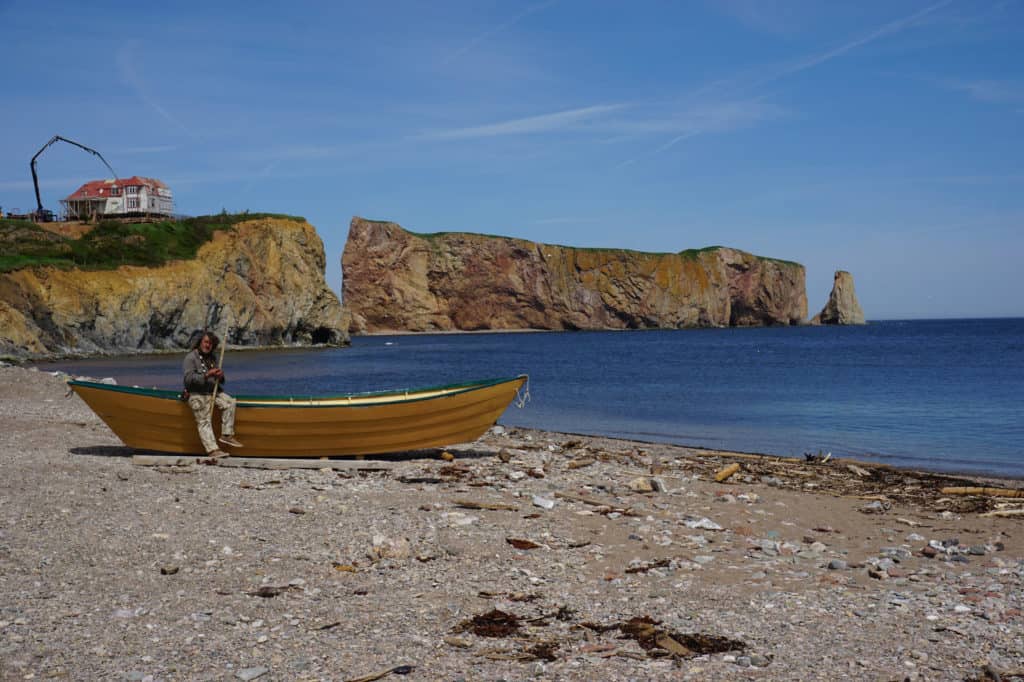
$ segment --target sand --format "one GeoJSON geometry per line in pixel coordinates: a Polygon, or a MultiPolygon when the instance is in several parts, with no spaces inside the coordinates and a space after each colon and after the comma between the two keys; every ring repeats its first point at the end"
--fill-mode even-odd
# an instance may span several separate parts
{"type": "Polygon", "coordinates": [[[948,477],[837,461],[815,463],[500,427],[473,444],[449,448],[453,462],[437,451],[359,462],[351,467],[271,470],[234,466],[143,466],[57,376],[19,367],[1,367],[0,383],[0,679],[175,679],[348,680],[374,674],[408,680],[614,680],[1009,679],[1024,672],[1024,518],[983,516],[988,512],[1022,507],[1020,501],[942,494],[942,487],[973,484],[1019,488],[1021,482],[948,477]],[[741,469],[722,483],[714,474],[735,461],[741,469]]]}

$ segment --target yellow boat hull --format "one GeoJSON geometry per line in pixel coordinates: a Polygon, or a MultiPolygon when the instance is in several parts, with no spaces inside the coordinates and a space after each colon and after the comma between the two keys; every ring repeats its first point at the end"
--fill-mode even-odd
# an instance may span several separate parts
{"type": "MultiPolygon", "coordinates": [[[[526,375],[435,388],[318,398],[251,396],[237,396],[235,434],[245,448],[225,449],[238,456],[301,457],[378,454],[445,446],[477,440],[499,418],[527,381],[526,375]]],[[[177,392],[134,388],[73,380],[68,384],[126,445],[134,449],[183,454],[203,454],[203,449],[191,410],[177,392]]],[[[214,427],[219,436],[219,413],[214,416],[214,427]]]]}

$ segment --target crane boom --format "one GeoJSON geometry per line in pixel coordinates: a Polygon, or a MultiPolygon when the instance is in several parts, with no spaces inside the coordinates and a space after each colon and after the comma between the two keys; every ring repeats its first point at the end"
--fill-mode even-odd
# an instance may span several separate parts
{"type": "Polygon", "coordinates": [[[58,135],[55,135],[32,157],[30,165],[34,186],[35,194],[37,201],[37,213],[38,219],[42,220],[45,213],[41,200],[36,165],[37,158],[48,148],[56,142],[61,141],[74,145],[98,157],[106,166],[117,180],[116,173],[99,152],[80,143],[58,135]]]}

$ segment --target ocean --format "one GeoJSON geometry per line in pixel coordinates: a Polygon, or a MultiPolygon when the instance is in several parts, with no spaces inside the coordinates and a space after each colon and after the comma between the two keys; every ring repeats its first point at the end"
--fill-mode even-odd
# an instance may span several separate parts
{"type": "MultiPolygon", "coordinates": [[[[799,457],[810,451],[930,470],[1024,477],[1024,319],[882,321],[851,327],[790,327],[598,332],[436,334],[354,337],[350,348],[227,352],[224,364],[231,393],[331,394],[438,385],[528,373],[530,400],[524,408],[509,407],[500,424],[748,452],[799,457]]],[[[180,389],[182,355],[142,355],[39,364],[40,369],[116,379],[119,384],[180,389]]]]}

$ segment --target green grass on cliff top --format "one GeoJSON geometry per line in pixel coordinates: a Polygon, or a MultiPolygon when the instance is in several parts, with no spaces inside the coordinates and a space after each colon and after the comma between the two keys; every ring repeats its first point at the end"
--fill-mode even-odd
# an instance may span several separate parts
{"type": "Polygon", "coordinates": [[[0,219],[0,273],[36,266],[50,266],[91,270],[113,269],[122,265],[159,266],[171,260],[194,258],[199,248],[213,237],[215,231],[229,229],[241,222],[263,218],[278,218],[304,222],[304,218],[269,213],[247,213],[229,214],[225,212],[221,214],[151,223],[125,223],[105,220],[79,238],[65,237],[48,231],[31,222],[22,220],[0,219]]]}
{"type": "MultiPolygon", "coordinates": [[[[686,259],[696,260],[701,254],[715,251],[726,247],[718,245],[710,246],[698,249],[688,249],[672,254],[664,252],[643,252],[629,249],[604,247],[582,247],[553,244],[552,246],[588,252],[637,254],[650,256],[677,255],[686,259]]],[[[528,242],[528,240],[489,234],[455,231],[446,231],[430,233],[420,233],[400,228],[412,235],[429,241],[448,236],[469,236],[500,239],[510,239],[516,241],[528,242]]],[[[759,259],[778,263],[790,266],[803,267],[801,264],[791,261],[752,254],[759,259]]],[[[385,223],[389,221],[367,220],[367,222],[385,223]]]]}

